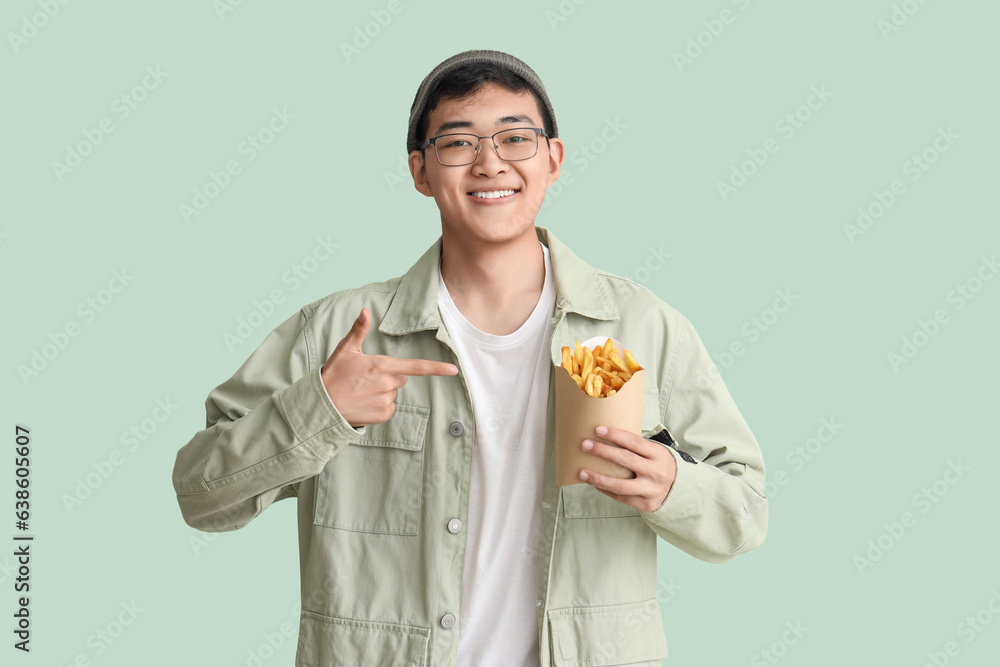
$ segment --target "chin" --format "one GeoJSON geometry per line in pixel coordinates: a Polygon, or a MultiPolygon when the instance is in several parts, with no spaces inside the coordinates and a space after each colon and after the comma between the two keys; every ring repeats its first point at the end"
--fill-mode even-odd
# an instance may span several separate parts
{"type": "Polygon", "coordinates": [[[519,238],[530,231],[534,235],[534,220],[527,220],[522,218],[515,220],[498,218],[494,220],[476,220],[469,223],[448,226],[451,232],[460,236],[476,238],[482,241],[494,243],[508,242],[519,238]]]}

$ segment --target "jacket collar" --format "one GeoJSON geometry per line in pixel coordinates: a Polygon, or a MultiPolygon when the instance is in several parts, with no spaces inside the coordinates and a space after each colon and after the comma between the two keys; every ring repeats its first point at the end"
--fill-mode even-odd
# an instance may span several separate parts
{"type": "MultiPolygon", "coordinates": [[[[401,278],[391,303],[379,326],[379,332],[389,335],[404,335],[418,331],[439,328],[441,324],[437,300],[442,240],[441,236],[401,278]]],[[[540,242],[548,247],[555,281],[557,310],[576,313],[589,318],[603,320],[615,320],[619,318],[618,311],[608,293],[600,272],[579,258],[547,229],[536,226],[536,233],[540,242]]]]}

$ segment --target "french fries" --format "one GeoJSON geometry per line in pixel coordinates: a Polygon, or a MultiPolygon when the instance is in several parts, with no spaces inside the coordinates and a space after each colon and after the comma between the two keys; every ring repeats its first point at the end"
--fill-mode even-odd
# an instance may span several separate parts
{"type": "Polygon", "coordinates": [[[592,349],[584,347],[578,339],[573,349],[568,346],[562,346],[562,366],[568,372],[579,387],[589,395],[596,398],[612,396],[641,368],[629,350],[624,350],[624,359],[616,351],[610,338],[602,345],[597,345],[592,349]]]}

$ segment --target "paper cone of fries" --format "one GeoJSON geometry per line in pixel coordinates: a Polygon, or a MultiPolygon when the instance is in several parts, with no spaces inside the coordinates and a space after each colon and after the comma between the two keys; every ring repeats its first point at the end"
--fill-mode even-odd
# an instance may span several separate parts
{"type": "MultiPolygon", "coordinates": [[[[598,437],[594,429],[599,425],[619,428],[641,436],[644,389],[644,370],[635,371],[630,379],[611,396],[598,398],[588,395],[562,366],[556,365],[552,371],[555,376],[555,434],[557,483],[560,487],[580,483],[579,472],[583,468],[609,476],[626,479],[633,477],[630,470],[582,450],[582,441],[586,439],[617,446],[598,437]]],[[[604,344],[608,337],[596,337],[582,342],[582,346],[591,348],[604,344]]],[[[625,349],[619,341],[611,339],[615,349],[622,357],[625,349]]]]}

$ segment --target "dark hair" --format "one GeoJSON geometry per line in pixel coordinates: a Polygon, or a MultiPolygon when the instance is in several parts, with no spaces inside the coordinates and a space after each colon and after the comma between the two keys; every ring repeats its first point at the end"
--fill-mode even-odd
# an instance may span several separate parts
{"type": "Polygon", "coordinates": [[[526,91],[530,91],[535,100],[537,109],[547,135],[551,136],[554,132],[550,121],[544,110],[544,104],[525,79],[507,69],[491,63],[477,63],[457,67],[434,85],[428,93],[427,102],[416,126],[416,136],[418,143],[423,143],[427,136],[430,115],[441,100],[454,99],[460,100],[475,94],[489,83],[496,83],[516,94],[526,91]]]}

